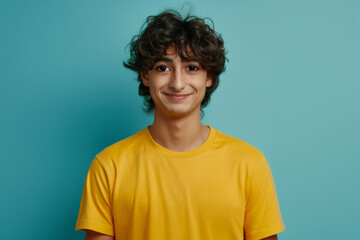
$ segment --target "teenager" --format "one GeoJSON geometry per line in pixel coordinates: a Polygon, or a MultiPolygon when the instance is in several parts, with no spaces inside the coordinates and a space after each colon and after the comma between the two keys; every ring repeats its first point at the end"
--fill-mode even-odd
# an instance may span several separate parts
{"type": "Polygon", "coordinates": [[[139,94],[145,97],[146,111],[154,111],[154,120],[152,125],[134,135],[112,145],[97,155],[91,164],[85,183],[76,230],[86,230],[86,239],[91,240],[108,239],[131,240],[225,240],[244,239],[248,240],[269,239],[278,239],[276,234],[284,230],[271,171],[263,154],[248,143],[225,134],[201,123],[201,110],[209,103],[211,94],[218,86],[220,74],[224,71],[226,58],[223,40],[217,32],[202,19],[194,16],[183,17],[176,11],[166,11],[156,16],[150,16],[140,34],[134,37],[130,46],[130,59],[123,65],[138,73],[139,87],[139,94]]]}

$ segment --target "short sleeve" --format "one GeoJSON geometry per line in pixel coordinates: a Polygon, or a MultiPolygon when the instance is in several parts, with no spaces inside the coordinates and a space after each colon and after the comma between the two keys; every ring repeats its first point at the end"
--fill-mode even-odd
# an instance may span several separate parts
{"type": "Polygon", "coordinates": [[[273,179],[270,168],[263,154],[261,158],[257,163],[251,173],[247,190],[244,225],[246,240],[256,240],[271,236],[283,231],[285,229],[280,212],[277,196],[273,179]]]}
{"type": "Polygon", "coordinates": [[[105,170],[96,157],[91,164],[87,175],[83,191],[78,218],[76,226],[76,230],[90,230],[109,235],[114,236],[114,232],[112,212],[111,202],[109,181],[105,170]]]}

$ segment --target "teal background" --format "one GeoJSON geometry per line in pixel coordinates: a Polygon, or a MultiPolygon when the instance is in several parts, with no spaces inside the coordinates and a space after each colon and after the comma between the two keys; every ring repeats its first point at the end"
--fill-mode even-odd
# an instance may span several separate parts
{"type": "MultiPolygon", "coordinates": [[[[286,230],[278,238],[295,240],[310,239],[357,239],[360,214],[360,163],[360,113],[359,109],[360,71],[360,0],[298,0],[198,1],[184,5],[184,12],[191,7],[198,16],[212,18],[217,31],[222,34],[228,53],[229,63],[210,105],[205,111],[204,123],[250,143],[264,152],[272,169],[286,230]]],[[[123,67],[121,62],[129,56],[125,48],[132,36],[138,32],[146,17],[169,7],[179,9],[183,6],[183,1],[138,0],[128,1],[104,1],[2,0],[0,4],[0,105],[1,109],[0,128],[1,146],[0,179],[1,188],[0,207],[0,227],[1,239],[83,239],[84,233],[74,231],[83,185],[88,167],[94,156],[105,147],[150,125],[153,117],[142,112],[142,100],[137,94],[136,75],[123,67]]]]}

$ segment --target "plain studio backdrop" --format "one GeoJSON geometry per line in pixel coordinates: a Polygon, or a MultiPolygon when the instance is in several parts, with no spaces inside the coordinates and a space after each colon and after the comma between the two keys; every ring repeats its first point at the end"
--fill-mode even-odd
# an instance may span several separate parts
{"type": "Polygon", "coordinates": [[[264,153],[272,169],[286,231],[278,238],[293,240],[311,239],[318,240],[353,239],[358,238],[360,186],[360,106],[360,0],[281,0],[195,1],[184,5],[182,1],[138,0],[129,1],[25,0],[0,1],[0,134],[1,140],[0,185],[2,193],[0,199],[0,227],[1,239],[37,239],[68,240],[83,239],[84,233],[74,231],[85,177],[92,158],[105,147],[141,130],[151,123],[152,116],[142,112],[142,98],[138,96],[136,75],[123,67],[121,63],[129,57],[126,47],[133,35],[137,34],[147,16],[171,7],[186,13],[189,9],[201,17],[209,17],[214,21],[216,30],[222,34],[230,61],[210,104],[205,110],[204,122],[223,132],[249,142],[264,153]]]}

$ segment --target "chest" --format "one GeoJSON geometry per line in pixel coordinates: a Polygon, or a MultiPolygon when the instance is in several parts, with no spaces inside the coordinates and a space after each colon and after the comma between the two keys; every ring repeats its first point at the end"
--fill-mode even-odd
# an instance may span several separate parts
{"type": "Polygon", "coordinates": [[[192,221],[226,223],[230,221],[241,222],[243,221],[245,205],[244,183],[243,177],[238,165],[227,162],[218,158],[212,159],[197,159],[187,160],[179,159],[169,161],[168,159],[141,158],[133,164],[126,165],[121,169],[121,173],[117,176],[113,192],[113,210],[120,214],[126,218],[132,218],[136,217],[146,219],[152,219],[157,222],[167,224],[175,219],[182,219],[185,221],[192,221]]]}

